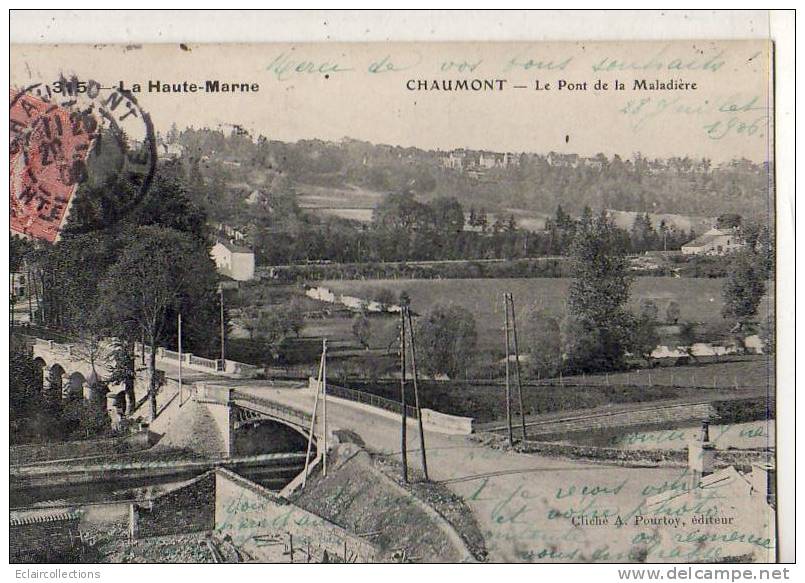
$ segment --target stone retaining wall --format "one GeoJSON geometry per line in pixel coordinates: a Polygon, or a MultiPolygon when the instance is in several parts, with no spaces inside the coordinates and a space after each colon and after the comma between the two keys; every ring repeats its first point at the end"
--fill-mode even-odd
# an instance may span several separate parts
{"type": "Polygon", "coordinates": [[[212,472],[208,472],[183,486],[153,499],[149,505],[132,504],[130,508],[130,537],[134,539],[175,534],[210,531],[214,528],[215,488],[215,477],[212,472]]]}
{"type": "Polygon", "coordinates": [[[326,554],[330,562],[372,562],[379,552],[372,545],[342,528],[317,515],[305,510],[261,486],[227,470],[217,469],[215,473],[216,486],[215,505],[215,533],[222,537],[229,535],[236,546],[243,547],[252,555],[259,555],[262,544],[274,540],[288,545],[288,551],[293,546],[296,550],[294,561],[304,560],[303,556],[310,552],[311,562],[322,562],[326,554]]]}
{"type": "MultiPolygon", "coordinates": [[[[688,460],[688,453],[686,449],[680,450],[638,450],[576,445],[568,444],[529,441],[523,444],[518,444],[515,449],[522,453],[533,453],[553,457],[566,457],[596,461],[617,463],[625,465],[635,465],[681,467],[687,466],[688,460]]],[[[717,467],[724,467],[732,465],[742,467],[749,467],[754,463],[767,461],[771,454],[763,450],[716,450],[715,462],[717,467]]]]}

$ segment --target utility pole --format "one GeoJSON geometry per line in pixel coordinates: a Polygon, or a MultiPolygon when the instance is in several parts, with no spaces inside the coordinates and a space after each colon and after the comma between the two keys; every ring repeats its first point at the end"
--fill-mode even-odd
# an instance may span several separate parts
{"type": "Polygon", "coordinates": [[[323,430],[322,434],[323,444],[323,476],[327,476],[327,406],[326,408],[327,400],[327,340],[323,338],[322,365],[322,391],[323,407],[322,412],[323,430]]]}
{"type": "Polygon", "coordinates": [[[506,408],[507,424],[509,444],[511,447],[513,444],[513,431],[512,426],[511,403],[510,374],[510,340],[509,321],[508,298],[508,294],[504,292],[505,332],[505,386],[506,408]]]}
{"type": "Polygon", "coordinates": [[[14,286],[15,282],[15,275],[12,271],[11,276],[11,291],[10,295],[11,299],[10,304],[10,322],[12,329],[15,323],[14,318],[14,310],[16,301],[15,300],[14,286]]]}
{"type": "Polygon", "coordinates": [[[320,365],[317,380],[312,414],[305,462],[305,468],[303,476],[302,487],[303,489],[305,487],[307,478],[309,473],[309,462],[312,449],[312,444],[315,432],[315,427],[318,404],[319,396],[322,386],[322,379],[324,364],[326,342],[324,340],[322,354],[320,358],[320,365]]]}
{"type": "Polygon", "coordinates": [[[401,403],[401,451],[402,471],[403,481],[407,483],[408,479],[407,448],[407,417],[405,393],[406,373],[406,364],[405,355],[406,351],[405,328],[405,307],[401,307],[400,314],[400,347],[401,369],[400,401],[401,403]]]}
{"type": "Polygon", "coordinates": [[[221,353],[221,358],[224,368],[225,366],[225,331],[224,308],[224,293],[223,286],[219,285],[220,301],[220,331],[221,353]]]}
{"type": "Polygon", "coordinates": [[[34,316],[32,302],[32,294],[31,292],[33,283],[31,277],[31,270],[26,260],[26,270],[27,274],[26,279],[26,293],[28,302],[29,312],[29,324],[32,325],[34,324],[34,316]]]}
{"type": "Polygon", "coordinates": [[[182,318],[180,312],[177,317],[178,319],[178,353],[179,357],[178,364],[179,369],[178,373],[179,395],[180,400],[179,403],[180,408],[183,404],[183,390],[182,367],[183,358],[182,345],[182,318]]]}
{"type": "Polygon", "coordinates": [[[522,440],[526,441],[526,426],[522,391],[521,372],[519,357],[519,350],[514,302],[512,293],[508,294],[511,310],[511,317],[515,358],[515,369],[517,385],[519,406],[520,410],[522,431],[522,440]]]}
{"type": "Polygon", "coordinates": [[[413,380],[413,384],[415,399],[415,405],[417,413],[418,425],[420,439],[422,464],[425,481],[429,481],[427,462],[426,446],[420,404],[418,396],[418,378],[416,362],[415,340],[410,307],[407,306],[402,309],[405,309],[409,332],[413,380]]]}

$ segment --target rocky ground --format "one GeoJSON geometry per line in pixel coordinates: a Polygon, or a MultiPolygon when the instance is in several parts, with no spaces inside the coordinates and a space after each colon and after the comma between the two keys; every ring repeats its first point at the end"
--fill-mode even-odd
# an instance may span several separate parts
{"type": "Polygon", "coordinates": [[[210,535],[206,533],[192,533],[180,535],[158,537],[129,541],[126,525],[118,524],[100,528],[89,527],[81,531],[87,546],[87,562],[112,563],[214,563],[215,559],[206,542],[210,535]]]}

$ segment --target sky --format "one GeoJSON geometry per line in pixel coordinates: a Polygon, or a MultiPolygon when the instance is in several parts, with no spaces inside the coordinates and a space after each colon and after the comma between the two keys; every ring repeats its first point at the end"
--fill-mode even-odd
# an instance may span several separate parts
{"type": "MultiPolygon", "coordinates": [[[[62,75],[97,81],[103,87],[140,85],[141,93],[134,93],[142,110],[149,113],[158,132],[166,132],[173,122],[180,128],[241,125],[255,134],[282,141],[316,138],[333,141],[346,137],[372,142],[432,149],[470,148],[514,152],[562,152],[593,156],[599,152],[626,157],[638,152],[647,157],[687,156],[722,161],[743,157],[758,162],[769,159],[770,50],[766,41],[679,41],[667,43],[420,43],[196,45],[94,45],[11,45],[11,88],[41,83],[51,86],[62,75]],[[147,91],[149,82],[204,85],[208,81],[257,84],[260,90],[248,93],[166,92],[147,91]],[[433,84],[476,79],[496,88],[487,92],[432,90],[433,84]],[[648,90],[648,84],[659,82],[689,85],[684,89],[648,90]],[[645,80],[646,88],[635,86],[635,80],[645,80]],[[423,81],[430,90],[415,90],[423,81]]],[[[128,120],[127,132],[135,135],[144,130],[128,120]]]]}

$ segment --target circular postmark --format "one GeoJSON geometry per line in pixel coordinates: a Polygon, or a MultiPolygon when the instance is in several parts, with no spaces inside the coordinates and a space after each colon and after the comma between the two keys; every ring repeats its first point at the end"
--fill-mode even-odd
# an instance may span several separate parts
{"type": "Polygon", "coordinates": [[[75,77],[68,79],[62,77],[53,83],[36,83],[10,92],[10,203],[12,232],[33,238],[53,242],[58,239],[67,218],[79,185],[91,182],[97,185],[111,184],[109,179],[124,176],[132,188],[126,188],[127,198],[119,202],[118,214],[124,214],[142,198],[151,186],[157,166],[157,147],[152,120],[130,92],[121,88],[103,86],[94,80],[82,81],[75,77]]]}

